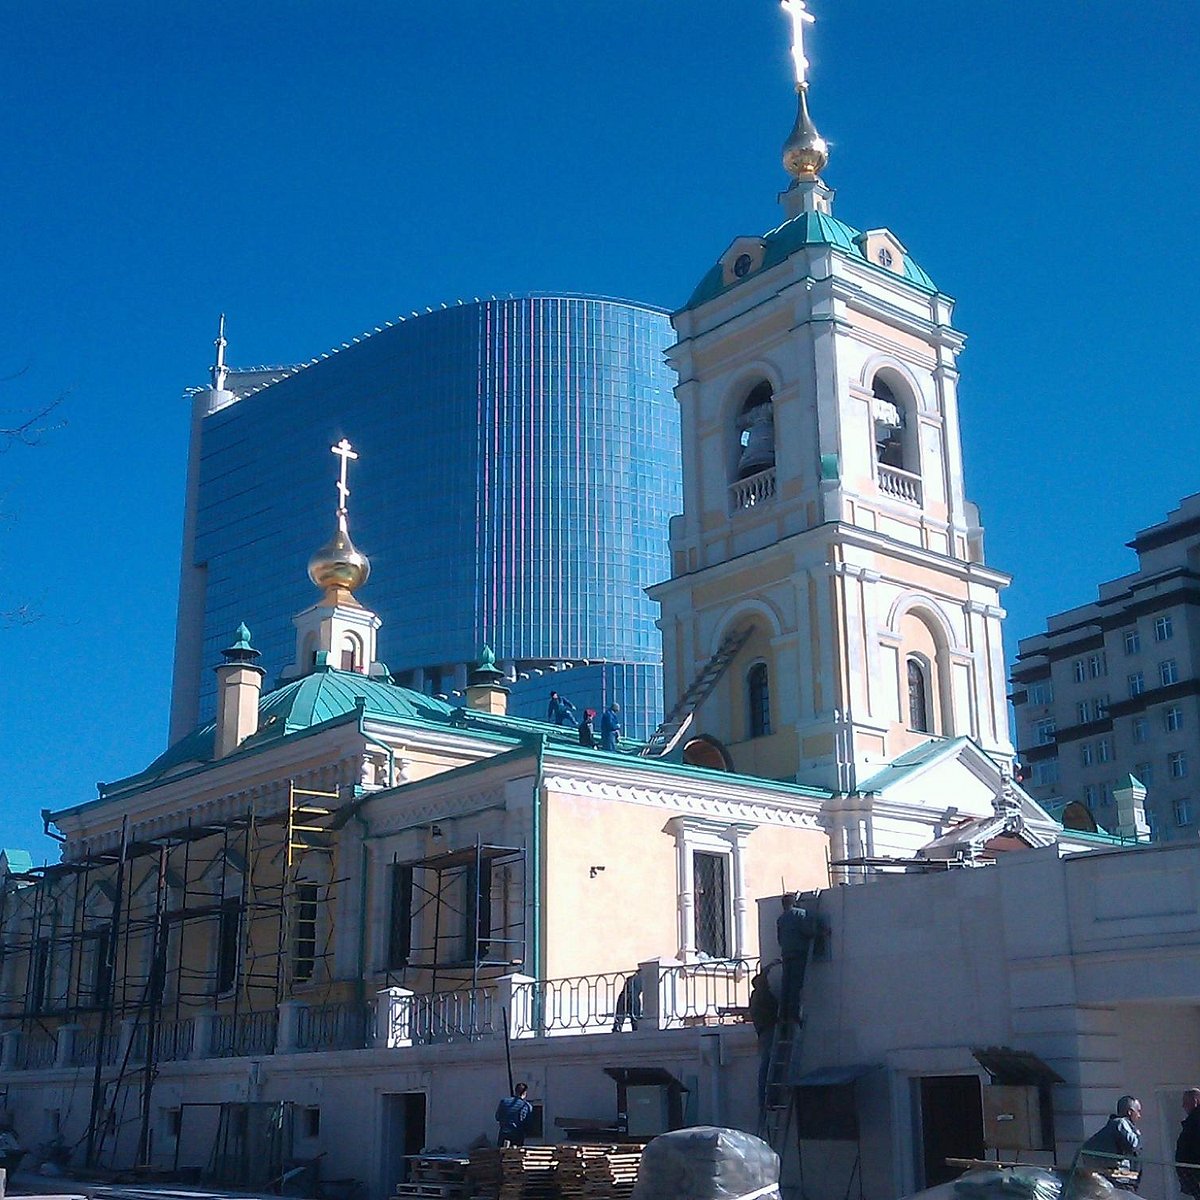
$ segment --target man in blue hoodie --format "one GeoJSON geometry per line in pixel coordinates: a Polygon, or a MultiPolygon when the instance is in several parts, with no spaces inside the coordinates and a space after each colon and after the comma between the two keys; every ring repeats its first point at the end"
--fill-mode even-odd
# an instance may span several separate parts
{"type": "Polygon", "coordinates": [[[616,751],[621,736],[620,704],[614,701],[603,711],[600,724],[601,744],[603,750],[616,751]]]}

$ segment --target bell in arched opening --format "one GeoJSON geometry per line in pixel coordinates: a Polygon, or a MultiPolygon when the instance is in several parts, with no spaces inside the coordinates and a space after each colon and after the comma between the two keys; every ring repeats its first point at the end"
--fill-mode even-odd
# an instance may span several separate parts
{"type": "Polygon", "coordinates": [[[763,382],[753,389],[742,406],[738,420],[738,430],[741,449],[737,467],[736,478],[742,480],[775,466],[775,451],[773,393],[769,383],[763,382]]]}

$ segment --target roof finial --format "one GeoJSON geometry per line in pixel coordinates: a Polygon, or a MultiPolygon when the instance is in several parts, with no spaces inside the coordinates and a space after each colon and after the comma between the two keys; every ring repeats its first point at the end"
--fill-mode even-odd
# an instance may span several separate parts
{"type": "Polygon", "coordinates": [[[349,536],[347,518],[347,502],[350,492],[347,481],[349,462],[359,457],[349,441],[344,437],[330,449],[340,460],[339,478],[336,486],[338,494],[337,529],[331,541],[315,553],[309,563],[309,575],[315,584],[328,592],[332,589],[349,594],[365,582],[370,572],[370,561],[355,548],[349,536]]]}
{"type": "Polygon", "coordinates": [[[804,52],[804,25],[815,23],[815,18],[807,9],[806,0],[782,0],[782,7],[792,21],[793,31],[792,55],[794,64],[797,91],[807,86],[807,71],[810,64],[804,52]]]}
{"type": "Polygon", "coordinates": [[[338,528],[343,532],[347,531],[346,521],[348,512],[346,502],[350,494],[347,482],[349,461],[358,459],[358,454],[354,451],[350,442],[344,437],[331,448],[331,452],[340,458],[340,474],[337,486],[339,501],[337,510],[338,528]]]}
{"type": "MultiPolygon", "coordinates": [[[[793,30],[792,49],[797,97],[797,114],[794,126],[783,146],[783,166],[795,181],[792,186],[793,191],[800,185],[816,185],[818,191],[827,192],[819,180],[819,174],[828,162],[828,146],[817,130],[809,113],[807,101],[809,63],[804,50],[804,28],[816,20],[807,8],[806,0],[782,0],[782,7],[791,20],[793,30]]],[[[802,190],[811,203],[805,203],[802,207],[818,207],[827,212],[829,195],[807,197],[814,189],[810,186],[802,190]]]]}
{"type": "Polygon", "coordinates": [[[211,370],[212,384],[214,390],[224,391],[228,372],[225,362],[225,351],[227,344],[225,336],[225,314],[221,313],[219,320],[218,336],[214,343],[216,350],[215,364],[211,370]]]}

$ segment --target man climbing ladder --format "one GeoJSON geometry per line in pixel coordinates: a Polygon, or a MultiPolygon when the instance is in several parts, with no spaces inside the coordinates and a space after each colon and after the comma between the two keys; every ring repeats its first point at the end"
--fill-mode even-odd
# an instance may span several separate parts
{"type": "Polygon", "coordinates": [[[792,1090],[789,1079],[795,1044],[802,1035],[804,1023],[803,1006],[803,985],[816,940],[820,932],[820,920],[816,904],[807,905],[799,893],[787,893],[781,898],[783,910],[777,919],[776,927],[782,962],[782,977],[778,1018],[768,1062],[759,1133],[778,1153],[782,1153],[792,1110],[792,1090]]]}

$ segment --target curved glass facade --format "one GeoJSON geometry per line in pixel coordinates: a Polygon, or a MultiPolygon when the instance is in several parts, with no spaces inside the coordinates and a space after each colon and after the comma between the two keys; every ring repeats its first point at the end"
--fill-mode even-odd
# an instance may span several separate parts
{"type": "MultiPolygon", "coordinates": [[[[659,720],[661,656],[656,610],[643,589],[669,575],[667,525],[681,503],[679,420],[664,352],[674,338],[665,312],[615,300],[569,296],[537,296],[459,305],[400,322],[202,417],[194,427],[191,543],[184,548],[184,588],[195,591],[191,620],[204,623],[193,663],[177,654],[173,732],[212,712],[216,693],[212,668],[240,620],[250,625],[270,682],[294,657],[293,616],[317,598],[304,570],[310,552],[327,537],[333,521],[335,465],[328,447],[346,435],[362,455],[351,472],[350,522],[355,541],[371,558],[372,572],[361,601],[382,616],[378,655],[403,683],[448,695],[465,684],[465,671],[485,641],[518,672],[532,676],[514,690],[514,712],[538,704],[556,678],[565,694],[568,676],[537,674],[551,664],[603,661],[615,669],[579,677],[578,707],[619,699],[627,708],[629,733],[647,732],[659,720]]],[[[263,376],[231,372],[229,389],[263,376]]],[[[181,603],[180,645],[185,644],[188,604],[181,603]]]]}

